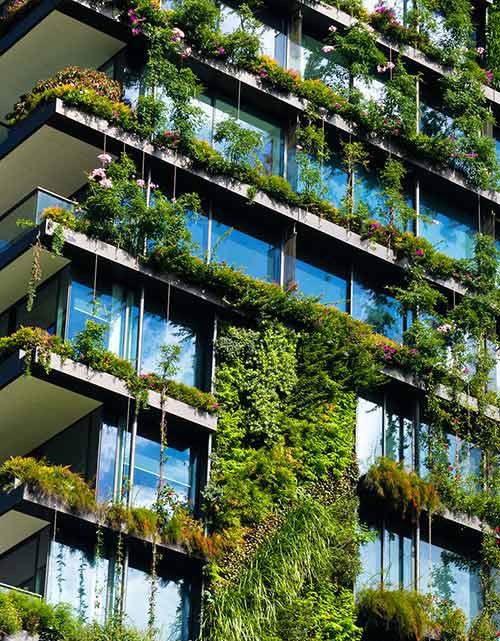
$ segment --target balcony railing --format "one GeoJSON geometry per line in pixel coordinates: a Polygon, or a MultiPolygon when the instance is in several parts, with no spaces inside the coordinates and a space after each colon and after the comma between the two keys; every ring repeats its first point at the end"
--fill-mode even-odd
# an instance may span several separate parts
{"type": "Polygon", "coordinates": [[[0,583],[0,592],[15,592],[19,593],[38,599],[42,599],[41,595],[27,590],[9,585],[4,583],[0,583]]]}
{"type": "Polygon", "coordinates": [[[67,199],[52,193],[38,186],[35,190],[26,196],[3,215],[0,219],[0,255],[4,252],[29,231],[29,229],[36,226],[41,222],[42,214],[45,209],[54,207],[61,208],[71,211],[74,207],[75,203],[67,199]]]}

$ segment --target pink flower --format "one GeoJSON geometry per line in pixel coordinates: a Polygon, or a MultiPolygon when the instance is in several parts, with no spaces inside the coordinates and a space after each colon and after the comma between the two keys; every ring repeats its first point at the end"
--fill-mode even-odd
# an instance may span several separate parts
{"type": "Polygon", "coordinates": [[[216,54],[223,55],[225,54],[225,48],[223,47],[218,47],[215,52],[216,54]]]}
{"type": "Polygon", "coordinates": [[[172,36],[173,36],[180,39],[179,40],[184,38],[185,37],[185,33],[180,29],[176,27],[175,26],[172,30],[172,36]]]}
{"type": "Polygon", "coordinates": [[[158,187],[158,185],[152,182],[150,184],[150,189],[152,190],[156,190],[158,187]]]}
{"type": "Polygon", "coordinates": [[[93,170],[92,171],[89,175],[90,180],[91,179],[98,179],[96,178],[104,179],[106,178],[106,174],[105,169],[101,167],[102,168],[97,168],[93,170]]]}
{"type": "Polygon", "coordinates": [[[464,156],[465,158],[469,158],[473,159],[478,157],[479,154],[476,152],[467,152],[469,153],[465,153],[464,156]]]}
{"type": "Polygon", "coordinates": [[[490,69],[485,72],[486,79],[486,83],[489,85],[492,81],[494,76],[493,71],[490,69]]]}
{"type": "Polygon", "coordinates": [[[331,33],[335,33],[337,31],[337,27],[334,25],[330,25],[328,31],[331,33]]]}
{"type": "Polygon", "coordinates": [[[370,225],[373,229],[376,229],[380,227],[381,226],[380,223],[375,221],[376,222],[371,222],[370,225]]]}
{"type": "Polygon", "coordinates": [[[395,63],[391,62],[388,62],[386,66],[388,70],[391,70],[395,68],[395,63]]]}
{"type": "Polygon", "coordinates": [[[140,188],[144,188],[145,184],[145,181],[142,179],[138,179],[137,178],[136,183],[140,188]]]}
{"type": "Polygon", "coordinates": [[[322,51],[327,54],[333,52],[335,49],[335,47],[331,45],[326,45],[322,47],[322,51]]]}
{"type": "Polygon", "coordinates": [[[132,34],[135,36],[140,35],[142,33],[142,29],[139,27],[137,27],[132,29],[132,34]]]}
{"type": "Polygon", "coordinates": [[[417,248],[415,251],[415,256],[420,257],[424,256],[424,250],[420,248],[417,248]]]}
{"type": "Polygon", "coordinates": [[[112,162],[112,158],[109,154],[105,153],[103,153],[97,156],[97,157],[103,166],[107,166],[108,165],[112,162]]]}
{"type": "Polygon", "coordinates": [[[381,64],[377,65],[377,72],[380,73],[385,73],[386,69],[387,71],[387,66],[385,65],[379,65],[381,64]]]}
{"type": "Polygon", "coordinates": [[[190,47],[186,47],[182,53],[180,57],[184,59],[187,58],[192,54],[192,48],[190,47]]]}
{"type": "Polygon", "coordinates": [[[449,465],[448,467],[448,471],[453,471],[453,469],[454,469],[452,465],[449,465]]]}
{"type": "Polygon", "coordinates": [[[450,332],[453,328],[451,324],[447,323],[446,323],[437,327],[436,330],[437,331],[440,333],[446,333],[450,332]]]}
{"type": "Polygon", "coordinates": [[[296,150],[299,151],[303,151],[303,147],[301,145],[297,144],[296,146],[296,150]]]}
{"type": "Polygon", "coordinates": [[[485,53],[485,48],[483,47],[477,47],[476,50],[477,54],[481,56],[485,53]]]}
{"type": "Polygon", "coordinates": [[[108,188],[112,188],[113,185],[112,180],[108,178],[105,178],[101,180],[100,185],[105,188],[110,189],[108,188]]]}
{"type": "Polygon", "coordinates": [[[264,79],[268,78],[268,73],[266,71],[262,70],[261,72],[260,70],[259,76],[264,79]]]}

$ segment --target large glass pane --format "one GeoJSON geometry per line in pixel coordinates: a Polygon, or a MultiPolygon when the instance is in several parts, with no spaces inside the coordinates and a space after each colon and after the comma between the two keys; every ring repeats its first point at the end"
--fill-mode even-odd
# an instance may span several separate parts
{"type": "Polygon", "coordinates": [[[215,262],[224,263],[244,272],[252,277],[269,282],[278,282],[280,275],[280,249],[277,244],[244,232],[221,221],[214,219],[212,223],[211,246],[211,260],[215,262]]]}
{"type": "Polygon", "coordinates": [[[383,561],[384,585],[389,589],[408,588],[412,589],[414,578],[413,565],[412,542],[411,538],[385,529],[384,534],[383,561]]]}
{"type": "Polygon", "coordinates": [[[382,568],[382,551],[381,534],[379,530],[371,528],[374,539],[360,546],[360,551],[361,571],[356,580],[356,586],[358,590],[365,588],[378,588],[381,582],[382,568]]]}
{"type": "Polygon", "coordinates": [[[208,232],[209,222],[208,217],[200,213],[189,212],[186,217],[186,226],[191,235],[191,240],[192,244],[191,253],[202,260],[206,260],[208,249],[208,232]]]}
{"type": "MultiPolygon", "coordinates": [[[[156,500],[160,477],[160,442],[138,435],[136,442],[134,477],[132,492],[132,501],[135,506],[152,507],[156,500]]],[[[193,476],[194,472],[194,457],[190,447],[178,448],[169,445],[164,453],[165,459],[163,474],[163,483],[174,489],[178,498],[184,503],[192,502],[194,498],[193,476]]],[[[124,471],[127,477],[127,464],[124,471]]]]}
{"type": "Polygon", "coordinates": [[[306,34],[302,34],[301,61],[301,74],[304,79],[322,80],[323,82],[342,94],[346,94],[349,88],[349,73],[347,68],[342,64],[342,60],[334,51],[327,54],[322,51],[324,44],[323,42],[306,34]]]}
{"type": "Polygon", "coordinates": [[[104,341],[105,348],[123,358],[135,361],[137,352],[137,336],[139,311],[136,294],[126,286],[108,281],[100,278],[95,292],[88,273],[84,274],[75,273],[70,288],[68,311],[67,338],[73,340],[86,326],[86,322],[90,320],[106,326],[104,341]]]}
{"type": "Polygon", "coordinates": [[[461,207],[449,199],[439,195],[435,192],[431,192],[429,187],[421,189],[420,202],[419,235],[427,239],[435,248],[451,257],[459,259],[473,257],[475,236],[477,232],[477,219],[466,204],[461,207]]]}
{"type": "Polygon", "coordinates": [[[63,198],[40,189],[36,189],[33,193],[23,200],[17,205],[0,217],[0,253],[4,251],[27,232],[30,226],[34,226],[40,223],[43,211],[47,208],[56,207],[70,210],[73,209],[73,203],[63,198]]]}
{"type": "MultiPolygon", "coordinates": [[[[286,63],[286,38],[281,21],[276,18],[269,12],[261,10],[257,14],[261,22],[257,34],[259,38],[261,47],[260,53],[275,60],[283,67],[286,63]]],[[[238,29],[242,28],[242,22],[237,10],[229,6],[224,3],[220,3],[221,13],[220,27],[223,33],[232,33],[238,29]]]]}
{"type": "MultiPolygon", "coordinates": [[[[165,578],[160,574],[157,579],[155,602],[155,625],[160,641],[184,641],[188,638],[189,600],[184,580],[180,579],[172,580],[165,578]]],[[[150,577],[146,571],[129,565],[127,576],[127,582],[125,612],[128,622],[140,629],[146,630],[148,626],[148,611],[151,588],[151,582],[150,577]]]]}
{"type": "Polygon", "coordinates": [[[462,609],[470,622],[476,616],[480,608],[481,600],[480,583],[477,570],[467,566],[467,559],[460,555],[449,551],[433,543],[429,545],[429,541],[421,540],[420,547],[420,582],[419,589],[423,592],[430,592],[438,597],[452,602],[458,607],[462,609]]]}
{"type": "Polygon", "coordinates": [[[383,218],[380,214],[380,210],[383,205],[382,188],[375,172],[362,169],[358,169],[356,173],[354,184],[354,206],[364,205],[368,209],[370,216],[375,218],[384,222],[383,218]]]}
{"type": "Polygon", "coordinates": [[[404,400],[390,396],[387,401],[384,436],[384,455],[396,461],[404,461],[405,466],[409,469],[413,469],[415,458],[413,428],[413,416],[411,400],[406,399],[404,400]]]}
{"type": "MultiPolygon", "coordinates": [[[[258,151],[257,155],[259,160],[263,165],[265,173],[276,175],[282,175],[283,171],[283,154],[284,148],[283,133],[281,127],[268,119],[261,117],[255,113],[255,111],[243,105],[239,111],[235,105],[227,102],[219,98],[215,98],[213,102],[214,110],[214,131],[218,124],[230,117],[237,118],[240,125],[261,135],[263,140],[262,146],[258,151]]],[[[219,143],[214,147],[223,153],[224,150],[224,143],[219,143]]]]}
{"type": "Polygon", "coordinates": [[[354,318],[365,322],[372,326],[375,331],[397,342],[402,342],[403,336],[403,317],[399,306],[396,300],[392,297],[371,286],[363,277],[356,275],[353,284],[352,314],[354,318]]]}
{"type": "Polygon", "coordinates": [[[323,269],[301,259],[297,258],[295,262],[295,278],[298,287],[298,291],[304,295],[317,297],[323,304],[333,306],[343,311],[347,311],[347,279],[341,275],[323,269]]]}
{"type": "Polygon", "coordinates": [[[48,584],[47,600],[52,603],[67,603],[72,606],[80,619],[89,621],[94,619],[102,620],[104,616],[108,575],[108,559],[102,555],[96,562],[93,548],[66,536],[58,535],[57,541],[52,542],[48,584]]]}
{"type": "Polygon", "coordinates": [[[189,314],[181,311],[176,305],[173,296],[170,303],[170,310],[167,309],[167,300],[164,294],[154,296],[152,292],[147,292],[146,296],[143,326],[142,353],[140,369],[144,374],[157,372],[162,359],[161,348],[167,346],[175,346],[179,348],[179,357],[175,364],[176,372],[171,378],[187,385],[194,386],[203,386],[203,351],[206,346],[200,323],[195,321],[189,314]]]}
{"type": "Polygon", "coordinates": [[[356,450],[360,472],[362,474],[366,473],[368,470],[382,454],[383,422],[383,408],[381,399],[379,402],[359,397],[357,407],[356,444],[356,450]]]}
{"type": "Polygon", "coordinates": [[[107,420],[102,423],[100,436],[99,455],[98,473],[97,478],[97,497],[100,502],[110,502],[115,498],[116,494],[115,480],[116,474],[117,461],[119,454],[119,444],[118,440],[119,432],[118,428],[113,424],[107,420]]]}

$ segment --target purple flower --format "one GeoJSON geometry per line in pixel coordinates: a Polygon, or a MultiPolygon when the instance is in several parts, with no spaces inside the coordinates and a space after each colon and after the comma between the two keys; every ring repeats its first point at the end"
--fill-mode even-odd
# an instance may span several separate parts
{"type": "Polygon", "coordinates": [[[381,226],[380,223],[375,221],[370,223],[370,227],[373,229],[376,229],[380,227],[381,226]]]}
{"type": "Polygon", "coordinates": [[[135,36],[140,35],[142,33],[142,29],[140,27],[136,27],[132,29],[132,34],[135,36]]]}
{"type": "Polygon", "coordinates": [[[415,251],[415,256],[420,257],[424,256],[424,250],[420,248],[417,248],[415,251]]]}
{"type": "Polygon", "coordinates": [[[264,79],[268,78],[268,73],[266,71],[262,70],[261,72],[260,70],[259,76],[264,79]]]}
{"type": "Polygon", "coordinates": [[[106,178],[106,174],[105,169],[101,167],[102,168],[97,168],[93,170],[92,171],[89,175],[90,180],[91,179],[98,179],[96,178],[104,179],[106,178]]]}
{"type": "Polygon", "coordinates": [[[225,48],[221,46],[216,49],[215,53],[219,55],[224,55],[225,53],[225,48]]]}

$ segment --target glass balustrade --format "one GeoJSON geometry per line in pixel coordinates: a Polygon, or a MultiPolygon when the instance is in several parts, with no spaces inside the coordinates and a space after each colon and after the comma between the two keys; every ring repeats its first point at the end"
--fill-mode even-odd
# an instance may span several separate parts
{"type": "Polygon", "coordinates": [[[3,215],[0,219],[0,255],[11,247],[15,243],[19,240],[32,228],[42,222],[44,209],[52,208],[61,208],[70,211],[74,208],[75,203],[65,198],[56,195],[44,189],[38,187],[3,215]]]}

